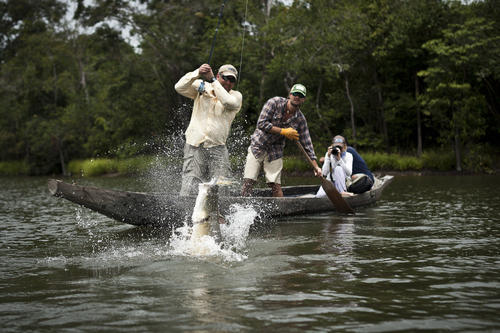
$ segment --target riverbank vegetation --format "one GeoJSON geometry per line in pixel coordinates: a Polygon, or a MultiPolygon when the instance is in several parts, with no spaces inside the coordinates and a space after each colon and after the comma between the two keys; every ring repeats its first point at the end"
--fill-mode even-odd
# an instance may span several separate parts
{"type": "MultiPolygon", "coordinates": [[[[444,0],[403,1],[399,0],[297,0],[289,2],[248,0],[227,2],[221,20],[211,64],[214,69],[231,62],[241,71],[237,88],[244,96],[244,104],[233,125],[229,145],[241,146],[230,150],[237,169],[241,167],[251,135],[263,103],[272,96],[285,96],[293,83],[302,82],[308,89],[307,99],[302,109],[307,118],[316,152],[321,156],[334,135],[342,134],[358,149],[373,169],[414,170],[445,170],[489,172],[497,168],[500,142],[500,21],[500,8],[497,0],[470,1],[444,0]]],[[[105,1],[49,0],[29,1],[3,0],[0,6],[0,174],[70,174],[82,169],[86,175],[114,172],[129,173],[144,169],[150,156],[179,156],[168,152],[171,146],[182,147],[182,134],[189,121],[192,103],[175,92],[174,84],[183,75],[207,62],[222,0],[185,1],[105,1]],[[128,40],[122,32],[134,35],[128,40]]],[[[299,154],[287,153],[286,169],[308,169],[299,154]]]]}
{"type": "MultiPolygon", "coordinates": [[[[166,168],[175,164],[171,169],[179,170],[181,160],[155,156],[140,156],[138,157],[122,159],[98,158],[71,161],[68,165],[68,174],[77,177],[85,177],[119,175],[137,175],[150,173],[151,169],[166,168]]],[[[378,173],[391,172],[444,172],[453,170],[454,162],[453,152],[437,152],[425,153],[420,157],[381,153],[367,153],[363,156],[371,170],[378,173]]],[[[291,174],[302,174],[310,171],[310,165],[300,156],[286,156],[284,160],[284,173],[291,174]]],[[[23,162],[0,162],[0,176],[29,175],[29,167],[23,162]]],[[[481,164],[481,169],[474,171],[485,173],[493,173],[492,160],[488,159],[481,164]]],[[[232,158],[232,168],[236,174],[241,174],[244,160],[232,158]]]]}

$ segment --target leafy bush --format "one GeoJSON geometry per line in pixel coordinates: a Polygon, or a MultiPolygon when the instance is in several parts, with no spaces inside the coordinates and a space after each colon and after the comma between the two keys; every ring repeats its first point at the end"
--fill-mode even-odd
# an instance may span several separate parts
{"type": "Polygon", "coordinates": [[[149,168],[153,163],[153,157],[147,156],[140,156],[116,161],[117,172],[124,174],[135,174],[143,172],[149,168]]]}
{"type": "MultiPolygon", "coordinates": [[[[427,151],[420,158],[413,156],[405,156],[396,154],[378,153],[361,153],[371,171],[391,170],[398,171],[419,171],[423,170],[444,171],[455,170],[455,160],[453,152],[433,151],[427,151]]],[[[109,159],[103,158],[84,160],[73,160],[68,165],[69,172],[74,175],[87,176],[97,176],[110,173],[133,174],[144,172],[159,162],[157,156],[139,156],[125,159],[109,159]]],[[[489,153],[478,150],[469,153],[464,160],[464,167],[468,170],[476,172],[492,172],[494,162],[489,153]]],[[[312,171],[309,163],[301,156],[288,155],[283,158],[283,171],[290,173],[312,171]]],[[[0,175],[18,175],[29,174],[29,168],[24,162],[0,162],[0,175]]],[[[229,156],[233,172],[242,174],[245,161],[241,156],[229,156]]],[[[182,165],[182,160],[169,158],[161,158],[161,165],[182,165]]]]}
{"type": "Polygon", "coordinates": [[[447,171],[455,169],[455,160],[453,152],[432,151],[423,153],[421,158],[423,163],[423,168],[431,170],[443,171],[447,171]]]}
{"type": "Polygon", "coordinates": [[[0,162],[0,176],[10,176],[29,175],[29,167],[27,163],[23,161],[3,161],[5,162],[0,162]]]}
{"type": "Polygon", "coordinates": [[[110,173],[117,172],[118,169],[116,160],[101,158],[96,159],[80,160],[74,160],[68,163],[68,170],[71,174],[75,175],[84,176],[97,176],[110,173]]]}
{"type": "Polygon", "coordinates": [[[241,156],[239,155],[230,155],[229,160],[230,160],[231,170],[234,172],[244,173],[243,172],[246,160],[246,155],[241,156]]]}
{"type": "Polygon", "coordinates": [[[396,158],[397,167],[394,169],[402,171],[409,170],[422,170],[423,166],[423,161],[420,159],[416,157],[408,156],[400,156],[397,160],[396,158]]]}
{"type": "Polygon", "coordinates": [[[97,176],[105,174],[114,173],[118,171],[117,162],[118,161],[110,159],[104,158],[100,158],[98,159],[92,159],[84,161],[82,167],[83,172],[82,172],[84,176],[97,176]]]}
{"type": "Polygon", "coordinates": [[[495,164],[493,154],[491,154],[492,149],[488,147],[482,146],[473,146],[464,157],[463,165],[465,169],[474,172],[480,172],[493,173],[494,166],[495,164]]]}
{"type": "Polygon", "coordinates": [[[448,171],[454,169],[455,162],[453,153],[445,153],[437,151],[423,153],[421,158],[413,156],[404,156],[396,154],[378,153],[367,153],[362,155],[371,171],[384,170],[411,171],[419,171],[425,169],[439,171],[448,171]]]}
{"type": "Polygon", "coordinates": [[[389,155],[385,153],[367,153],[362,155],[365,161],[368,166],[372,171],[379,170],[385,170],[390,169],[392,168],[392,164],[390,160],[389,155]]]}
{"type": "Polygon", "coordinates": [[[83,176],[83,166],[84,160],[73,160],[69,162],[67,168],[69,173],[76,176],[83,176]]]}
{"type": "MultiPolygon", "coordinates": [[[[85,160],[73,160],[68,165],[69,172],[74,175],[85,176],[96,176],[113,173],[128,174],[135,174],[143,172],[149,169],[157,159],[153,156],[138,156],[133,158],[121,159],[113,159],[101,158],[85,160]]],[[[170,163],[166,160],[161,163],[170,163]]]]}
{"type": "Polygon", "coordinates": [[[302,172],[307,171],[311,169],[311,167],[305,159],[292,156],[288,156],[283,158],[283,171],[294,172],[298,171],[302,172]]]}

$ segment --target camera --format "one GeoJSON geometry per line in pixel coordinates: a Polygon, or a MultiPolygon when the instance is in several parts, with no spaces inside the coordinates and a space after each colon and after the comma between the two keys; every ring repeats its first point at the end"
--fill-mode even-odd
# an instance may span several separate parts
{"type": "Polygon", "coordinates": [[[337,146],[330,146],[330,147],[332,150],[332,154],[337,155],[341,152],[341,148],[337,146]]]}

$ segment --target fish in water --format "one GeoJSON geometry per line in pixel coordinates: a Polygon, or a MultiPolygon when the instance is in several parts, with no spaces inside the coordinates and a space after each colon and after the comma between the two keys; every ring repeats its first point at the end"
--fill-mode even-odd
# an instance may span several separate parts
{"type": "Polygon", "coordinates": [[[210,236],[218,243],[220,243],[222,239],[219,223],[221,218],[219,213],[218,198],[219,185],[217,183],[217,178],[208,183],[199,183],[199,189],[192,215],[193,229],[191,237],[191,241],[197,241],[202,237],[206,235],[210,236]]]}

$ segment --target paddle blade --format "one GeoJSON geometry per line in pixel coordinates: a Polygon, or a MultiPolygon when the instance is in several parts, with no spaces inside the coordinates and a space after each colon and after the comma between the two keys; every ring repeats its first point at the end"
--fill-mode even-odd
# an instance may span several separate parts
{"type": "Polygon", "coordinates": [[[354,214],[354,211],[344,199],[331,182],[326,179],[322,177],[321,176],[321,180],[322,186],[328,197],[333,204],[335,208],[338,212],[345,213],[350,213],[354,214]]]}

